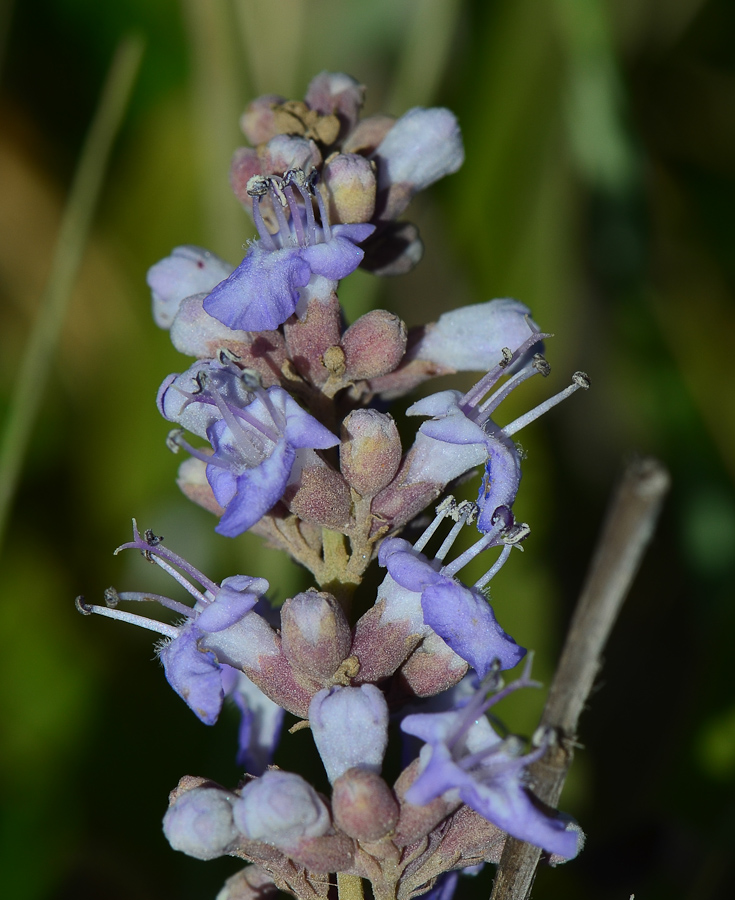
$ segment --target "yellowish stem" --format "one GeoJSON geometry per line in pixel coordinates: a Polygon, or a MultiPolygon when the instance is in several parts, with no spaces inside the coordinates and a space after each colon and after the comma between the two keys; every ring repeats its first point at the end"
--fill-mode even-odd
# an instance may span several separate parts
{"type": "Polygon", "coordinates": [[[342,873],[337,873],[337,881],[339,900],[364,900],[362,881],[359,876],[350,875],[342,873]]]}

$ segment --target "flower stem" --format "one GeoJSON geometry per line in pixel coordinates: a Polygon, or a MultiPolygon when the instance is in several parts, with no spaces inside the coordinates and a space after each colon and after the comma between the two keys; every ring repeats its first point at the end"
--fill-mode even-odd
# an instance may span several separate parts
{"type": "Polygon", "coordinates": [[[83,255],[113,143],[124,117],[138,71],[143,50],[143,42],[138,36],[128,36],[119,44],[108,73],[96,112],[85,141],[64,212],[48,281],[41,299],[37,318],[22,360],[0,447],[0,544],[21,470],[23,458],[43,395],[48,374],[53,361],[68,302],[83,255]]]}
{"type": "Polygon", "coordinates": [[[337,883],[339,900],[364,900],[362,881],[359,876],[350,875],[342,873],[337,873],[337,883]]]}
{"type": "MultiPolygon", "coordinates": [[[[651,539],[660,509],[670,485],[670,477],[662,464],[650,457],[636,460],[628,466],[614,495],[603,530],[574,613],[541,720],[541,727],[551,730],[557,737],[543,758],[530,767],[535,794],[545,803],[556,807],[572,759],[579,717],[601,666],[601,655],[614,623],[639,567],[644,552],[651,539]]],[[[525,900],[529,897],[542,850],[514,838],[507,839],[496,875],[491,900],[525,900]]]]}

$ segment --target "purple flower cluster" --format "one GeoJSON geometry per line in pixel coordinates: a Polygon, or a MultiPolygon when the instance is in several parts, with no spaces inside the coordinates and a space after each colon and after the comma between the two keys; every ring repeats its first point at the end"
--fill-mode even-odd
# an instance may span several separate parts
{"type": "Polygon", "coordinates": [[[108,589],[105,607],[78,600],[78,609],[147,628],[160,636],[157,652],[169,684],[205,725],[215,724],[228,697],[241,711],[238,760],[247,774],[235,791],[199,777],[186,776],[172,793],[163,831],[173,847],[202,860],[233,855],[252,864],[227,882],[221,897],[246,897],[284,889],[301,898],[324,896],[330,872],[371,879],[375,896],[408,898],[432,891],[450,900],[458,872],[498,860],[508,834],[542,847],[552,865],[577,855],[583,835],[572,819],[538,804],[531,792],[527,768],[547,751],[498,734],[484,713],[508,693],[531,686],[529,662],[522,677],[504,688],[498,673],[515,668],[527,653],[501,626],[486,593],[489,583],[531,531],[512,512],[521,477],[521,456],[514,434],[589,382],[576,372],[570,386],[503,427],[494,421],[501,402],[527,379],[550,370],[540,351],[543,335],[525,305],[506,298],[457,309],[413,330],[387,310],[372,310],[347,326],[337,293],[339,282],[360,266],[378,275],[398,275],[418,263],[423,250],[416,226],[399,220],[414,194],[459,168],[465,156],[457,119],[446,109],[413,109],[400,118],[359,118],[365,89],[346,74],[322,73],[312,81],[302,102],[271,95],[253,101],[240,123],[253,146],[236,151],[230,175],[234,192],[252,217],[257,234],[237,268],[197,247],[179,247],[149,271],[155,321],[194,362],[183,373],[168,375],[158,391],[158,409],[176,428],[167,436],[170,449],[188,453],[178,475],[183,494],[219,518],[214,530],[231,539],[251,530],[310,570],[316,585],[272,609],[265,596],[270,586],[263,578],[235,575],[215,583],[148,531],[118,549],[136,549],[175,580],[194,604],[155,594],[108,589]],[[271,765],[286,711],[310,728],[332,792],[324,797],[303,777],[271,765]],[[460,371],[481,374],[470,391],[444,390],[416,401],[406,414],[425,417],[405,451],[388,405],[431,378],[460,371]],[[392,785],[382,776],[392,720],[403,734],[404,769],[392,785]],[[154,602],[179,618],[173,625],[118,608],[134,602],[154,602]],[[477,502],[455,500],[446,489],[481,469],[477,502]],[[373,596],[359,586],[373,561],[386,571],[373,596]],[[482,577],[465,585],[459,575],[474,560],[486,560],[482,577]],[[476,523],[473,543],[458,553],[454,545],[476,523]],[[422,518],[437,501],[434,518],[422,518]]]}

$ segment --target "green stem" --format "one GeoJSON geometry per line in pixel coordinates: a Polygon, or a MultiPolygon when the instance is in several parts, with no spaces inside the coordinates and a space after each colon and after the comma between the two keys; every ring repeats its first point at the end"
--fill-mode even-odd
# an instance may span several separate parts
{"type": "Polygon", "coordinates": [[[113,143],[123,120],[142,57],[143,40],[136,36],[128,36],[119,44],[109,70],[95,114],[85,141],[64,212],[48,281],[41,299],[37,317],[21,362],[19,376],[13,393],[0,449],[0,546],[2,541],[11,505],[15,494],[25,452],[41,402],[63,323],[68,302],[84,252],[113,143]]]}

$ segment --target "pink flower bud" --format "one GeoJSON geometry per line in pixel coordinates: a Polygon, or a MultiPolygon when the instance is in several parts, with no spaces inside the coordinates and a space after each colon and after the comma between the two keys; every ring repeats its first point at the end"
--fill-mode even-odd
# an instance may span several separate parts
{"type": "Polygon", "coordinates": [[[351,508],[351,498],[349,488],[343,477],[337,472],[325,465],[316,465],[302,469],[299,486],[289,503],[290,509],[303,520],[329,528],[338,529],[349,523],[351,508]]]}
{"type": "Polygon", "coordinates": [[[327,161],[322,172],[322,180],[323,194],[327,203],[330,223],[361,223],[370,221],[375,210],[376,176],[372,165],[365,157],[354,154],[338,154],[327,161]]]}
{"type": "Polygon", "coordinates": [[[278,894],[278,890],[271,875],[264,869],[257,865],[251,864],[226,880],[222,888],[217,896],[217,900],[271,900],[278,894]]]}
{"type": "Polygon", "coordinates": [[[258,155],[260,160],[262,174],[267,175],[273,174],[282,175],[287,171],[295,168],[299,168],[308,173],[311,169],[320,165],[322,161],[321,153],[314,141],[295,135],[282,134],[270,139],[266,145],[259,148],[258,155]]]}
{"type": "Polygon", "coordinates": [[[429,633],[400,669],[399,674],[403,681],[413,694],[419,697],[431,697],[457,684],[464,676],[469,668],[467,662],[450,649],[444,641],[436,633],[429,633]]]}
{"type": "Polygon", "coordinates": [[[344,419],[342,426],[342,442],[340,448],[340,468],[348,483],[352,487],[363,497],[371,498],[392,481],[398,469],[402,453],[400,438],[395,423],[391,416],[369,409],[355,410],[344,419]]]}
{"type": "Polygon", "coordinates": [[[282,650],[294,669],[320,681],[325,681],[335,672],[350,652],[351,640],[350,626],[341,607],[331,594],[309,590],[287,600],[281,610],[282,650]]]}
{"type": "Polygon", "coordinates": [[[252,177],[261,173],[260,162],[257,152],[251,148],[242,147],[235,150],[232,158],[229,177],[232,190],[239,201],[248,211],[252,212],[253,199],[247,192],[247,184],[252,177]]]}
{"type": "MultiPolygon", "coordinates": [[[[288,354],[300,375],[318,385],[325,384],[331,372],[323,364],[323,356],[329,348],[339,344],[341,309],[336,293],[331,291],[324,296],[314,296],[308,300],[305,315],[297,320],[291,320],[284,324],[284,332],[288,354]]],[[[324,288],[335,285],[320,278],[315,278],[324,288]]],[[[308,287],[301,290],[302,299],[308,291],[308,287]]]]}
{"type": "Polygon", "coordinates": [[[240,122],[241,129],[250,143],[256,145],[266,142],[279,133],[276,127],[273,107],[284,102],[286,98],[275,94],[269,94],[257,98],[250,103],[241,117],[240,122]]]}
{"type": "Polygon", "coordinates": [[[399,808],[393,793],[383,779],[375,773],[361,768],[351,768],[334,782],[332,798],[332,812],[337,826],[350,837],[362,841],[376,841],[393,831],[398,820],[399,808]]]}
{"type": "Polygon", "coordinates": [[[353,379],[366,379],[375,378],[393,371],[399,364],[405,353],[407,338],[407,332],[405,324],[401,319],[385,310],[378,310],[369,311],[349,327],[342,337],[342,347],[345,354],[346,376],[353,379]]]}
{"type": "Polygon", "coordinates": [[[305,96],[305,100],[309,107],[322,115],[335,114],[340,121],[343,133],[353,128],[357,122],[360,110],[364,104],[365,92],[365,87],[350,76],[343,73],[332,73],[324,71],[315,76],[310,83],[305,96]]]}
{"type": "Polygon", "coordinates": [[[395,118],[383,115],[377,115],[362,119],[347,137],[342,146],[342,153],[358,153],[362,155],[369,155],[378,147],[395,123],[395,118]]]}

